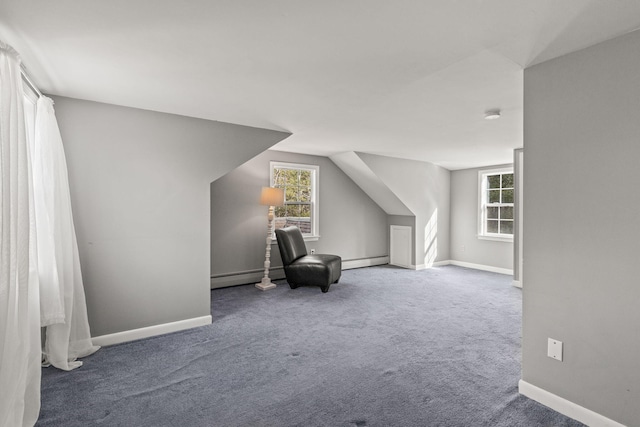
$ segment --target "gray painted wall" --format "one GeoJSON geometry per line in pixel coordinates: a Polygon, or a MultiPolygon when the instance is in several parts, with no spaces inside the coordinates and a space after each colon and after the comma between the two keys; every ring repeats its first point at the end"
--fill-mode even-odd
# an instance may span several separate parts
{"type": "Polygon", "coordinates": [[[524,137],[524,207],[523,380],[623,424],[639,426],[640,414],[640,292],[637,265],[640,248],[640,166],[640,31],[629,34],[530,68],[525,70],[524,137]],[[548,336],[564,342],[564,362],[559,362],[546,357],[548,336]]]}
{"type": "Polygon", "coordinates": [[[55,97],[55,108],[65,147],[68,165],[73,209],[92,335],[95,336],[209,315],[209,251],[210,245],[209,216],[210,212],[209,191],[210,182],[288,136],[284,133],[60,97],[55,97]]]}
{"type": "Polygon", "coordinates": [[[513,242],[508,242],[478,239],[478,211],[479,207],[478,192],[478,171],[513,166],[511,165],[498,165],[472,169],[451,171],[451,259],[459,261],[506,269],[513,270],[513,242]]]}
{"type": "MultiPolygon", "coordinates": [[[[245,163],[211,184],[211,276],[217,276],[238,273],[245,273],[262,269],[265,256],[265,242],[267,231],[267,207],[258,204],[261,188],[269,185],[270,161],[275,161],[319,165],[319,240],[307,242],[307,247],[316,249],[317,253],[331,253],[339,255],[345,260],[384,256],[388,256],[387,214],[374,202],[343,172],[329,158],[268,150],[245,163]]],[[[272,248],[272,268],[282,266],[276,244],[272,248]]],[[[277,272],[270,277],[278,277],[277,272]]]]}
{"type": "Polygon", "coordinates": [[[514,174],[515,190],[514,194],[515,198],[514,203],[514,228],[513,251],[513,276],[514,284],[520,287],[523,287],[522,276],[522,266],[523,262],[522,253],[523,253],[522,246],[522,229],[523,219],[522,210],[524,205],[523,186],[523,163],[524,149],[516,149],[514,152],[514,174]]]}
{"type": "Polygon", "coordinates": [[[401,159],[362,153],[357,153],[366,164],[401,201],[415,214],[414,253],[413,263],[418,266],[423,265],[429,260],[432,254],[436,255],[433,261],[444,261],[450,259],[450,171],[446,169],[427,162],[401,159]]]}

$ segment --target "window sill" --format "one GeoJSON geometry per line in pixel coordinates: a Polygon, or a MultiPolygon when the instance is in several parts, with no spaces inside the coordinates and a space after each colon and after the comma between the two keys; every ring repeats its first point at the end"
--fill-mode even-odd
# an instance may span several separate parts
{"type": "Polygon", "coordinates": [[[499,241],[502,242],[513,243],[513,237],[502,237],[496,236],[478,235],[477,238],[481,240],[499,241]]]}
{"type": "MultiPolygon", "coordinates": [[[[320,237],[319,235],[315,236],[303,236],[305,242],[316,241],[318,241],[320,237]]],[[[271,237],[271,244],[273,245],[277,244],[277,240],[274,236],[272,239],[271,237]]]]}

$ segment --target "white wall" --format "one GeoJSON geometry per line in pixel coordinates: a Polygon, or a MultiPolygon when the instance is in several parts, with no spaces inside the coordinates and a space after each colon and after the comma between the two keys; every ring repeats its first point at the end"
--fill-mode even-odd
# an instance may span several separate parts
{"type": "Polygon", "coordinates": [[[640,245],[640,31],[629,34],[530,68],[525,70],[524,137],[524,204],[523,380],[540,388],[628,426],[640,426],[640,288],[638,274],[640,245]],[[548,336],[564,342],[564,362],[559,362],[546,357],[548,336]]]}
{"type": "MultiPolygon", "coordinates": [[[[307,242],[307,247],[316,249],[317,253],[328,253],[340,255],[345,261],[388,256],[387,214],[327,157],[323,157],[268,150],[243,164],[211,184],[211,263],[212,287],[225,286],[258,280],[262,273],[265,255],[265,244],[267,221],[267,208],[258,204],[261,187],[269,185],[270,161],[277,161],[315,165],[319,165],[319,240],[307,242]]],[[[277,246],[273,244],[271,253],[272,277],[283,277],[282,271],[277,268],[282,265],[277,246]]]]}
{"type": "Polygon", "coordinates": [[[210,270],[209,191],[210,182],[286,137],[284,133],[60,97],[55,97],[55,108],[65,147],[69,172],[72,202],[92,335],[96,336],[209,315],[210,270]]]}
{"type": "Polygon", "coordinates": [[[481,168],[451,171],[451,260],[509,270],[513,269],[513,242],[484,240],[478,238],[478,214],[479,206],[478,193],[479,189],[478,178],[479,171],[511,166],[513,165],[501,165],[481,168]]]}

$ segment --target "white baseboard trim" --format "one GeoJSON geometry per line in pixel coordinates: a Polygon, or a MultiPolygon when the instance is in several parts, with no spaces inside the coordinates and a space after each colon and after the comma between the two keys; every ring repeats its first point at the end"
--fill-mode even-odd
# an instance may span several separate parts
{"type": "Polygon", "coordinates": [[[509,275],[513,275],[513,270],[484,265],[465,262],[453,260],[445,260],[443,261],[436,261],[429,265],[424,264],[414,265],[413,264],[408,266],[397,265],[398,267],[407,268],[415,270],[421,270],[433,267],[439,267],[449,265],[454,265],[469,268],[509,275]]]}
{"type": "MultiPolygon", "coordinates": [[[[394,267],[409,269],[415,270],[418,269],[422,269],[414,265],[410,265],[394,264],[390,262],[387,264],[394,267]]],[[[424,268],[423,266],[422,268],[424,268]]]]}
{"type": "Polygon", "coordinates": [[[449,264],[463,267],[481,270],[498,273],[508,275],[513,275],[513,269],[508,269],[490,266],[472,263],[453,260],[449,260],[449,264]]]}
{"type": "Polygon", "coordinates": [[[445,260],[443,261],[437,261],[430,264],[411,265],[410,268],[416,270],[420,270],[427,269],[433,267],[437,267],[449,265],[452,262],[449,260],[445,260]]]}
{"type": "Polygon", "coordinates": [[[208,325],[212,323],[212,315],[205,316],[167,323],[109,334],[91,338],[94,345],[107,346],[155,336],[188,329],[196,327],[208,325]]]}
{"type": "Polygon", "coordinates": [[[421,270],[433,267],[437,267],[447,265],[451,262],[447,260],[445,261],[441,261],[433,262],[433,263],[429,265],[425,264],[413,265],[415,264],[408,265],[390,264],[398,267],[410,269],[415,270],[421,270]]]}
{"type": "Polygon", "coordinates": [[[544,405],[558,412],[592,427],[625,427],[624,425],[617,422],[597,413],[556,395],[520,379],[519,384],[519,393],[544,405]]]}
{"type": "Polygon", "coordinates": [[[443,261],[438,261],[433,263],[432,266],[433,267],[437,267],[449,265],[451,264],[451,262],[450,260],[447,260],[443,261]]]}
{"type": "Polygon", "coordinates": [[[389,263],[389,256],[382,256],[378,257],[364,258],[359,259],[349,260],[343,260],[342,265],[342,269],[345,270],[366,267],[374,266],[379,265],[384,265],[389,263]]]}
{"type": "Polygon", "coordinates": [[[516,287],[523,289],[522,288],[522,282],[520,281],[514,280],[512,283],[513,286],[516,287]]]}

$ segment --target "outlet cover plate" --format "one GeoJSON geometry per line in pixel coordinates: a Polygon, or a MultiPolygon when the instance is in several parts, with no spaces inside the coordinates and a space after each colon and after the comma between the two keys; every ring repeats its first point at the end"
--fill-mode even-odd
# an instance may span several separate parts
{"type": "Polygon", "coordinates": [[[559,361],[563,361],[563,342],[550,338],[548,338],[548,357],[552,358],[559,361]]]}

